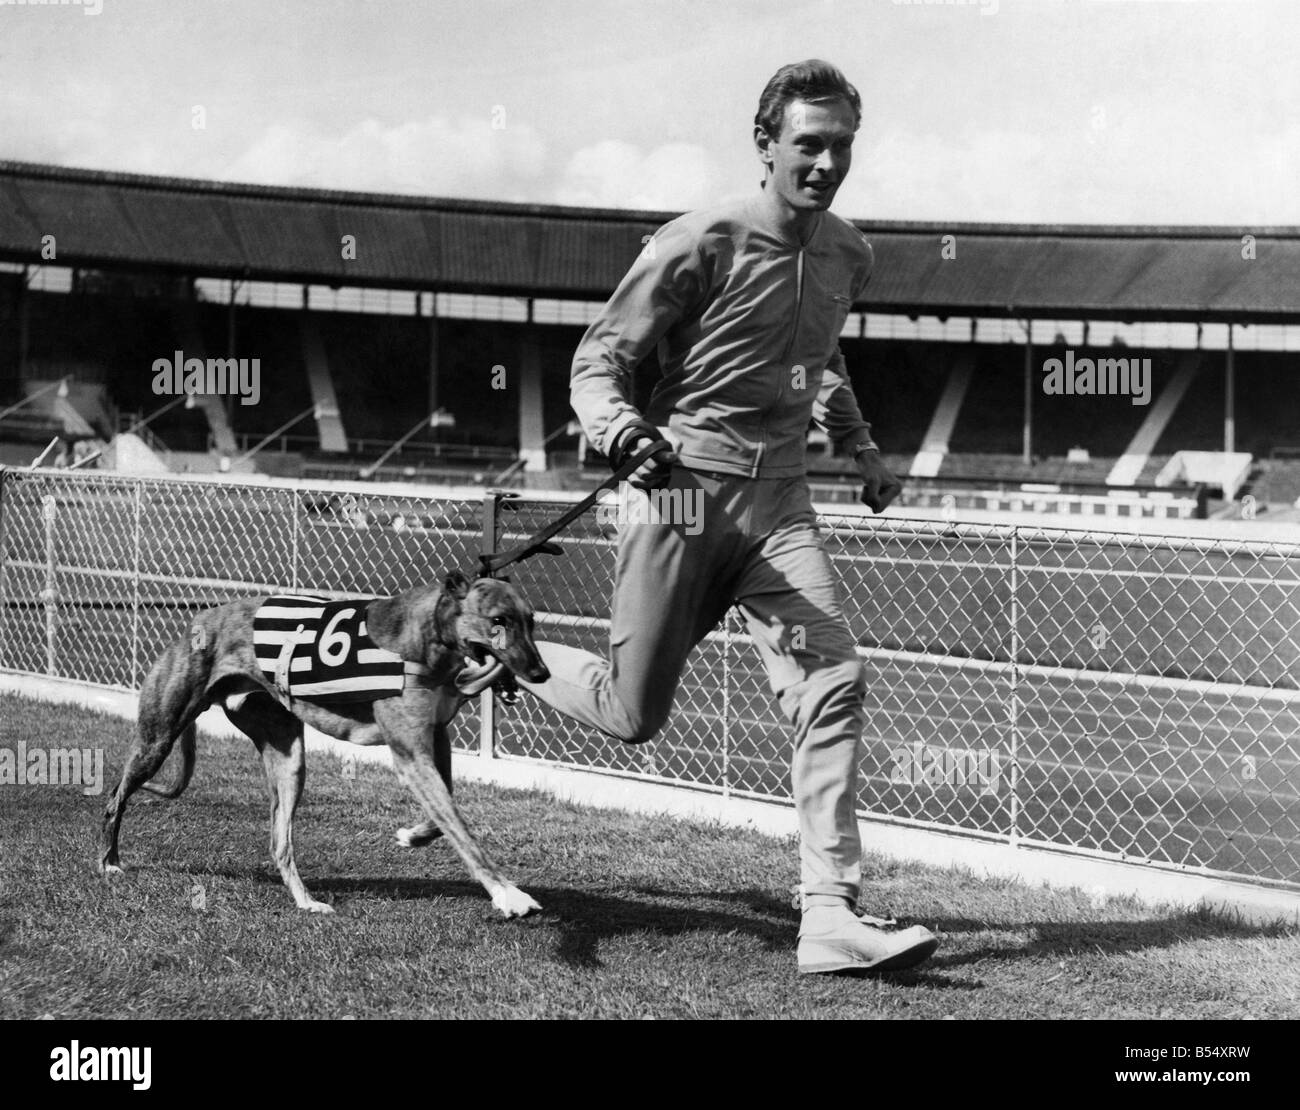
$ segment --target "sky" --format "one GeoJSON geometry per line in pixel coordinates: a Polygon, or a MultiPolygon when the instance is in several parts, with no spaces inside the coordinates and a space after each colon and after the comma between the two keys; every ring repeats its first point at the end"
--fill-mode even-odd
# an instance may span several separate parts
{"type": "Polygon", "coordinates": [[[1209,224],[1251,228],[1300,224],[1300,8],[1296,0],[785,0],[94,0],[55,7],[0,0],[0,159],[231,181],[540,203],[679,211],[745,195],[761,180],[752,138],[753,117],[763,84],[782,63],[818,56],[838,65],[863,95],[864,116],[851,172],[833,207],[849,218],[1003,223],[1209,224]]]}

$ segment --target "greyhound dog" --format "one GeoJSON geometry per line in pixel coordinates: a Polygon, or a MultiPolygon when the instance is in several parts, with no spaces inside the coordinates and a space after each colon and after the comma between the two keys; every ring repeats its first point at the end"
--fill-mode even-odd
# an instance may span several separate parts
{"type": "MultiPolygon", "coordinates": [[[[495,907],[508,918],[525,915],[541,906],[502,875],[466,827],[451,797],[451,749],[448,725],[468,696],[515,676],[541,683],[550,676],[533,643],[533,612],[510,583],[484,577],[471,584],[463,574],[452,573],[442,586],[422,585],[392,598],[354,604],[364,615],[361,630],[397,666],[396,691],[375,700],[328,704],[295,695],[282,679],[296,647],[290,646],[274,682],[255,653],[254,615],[269,599],[240,600],[202,613],[192,623],[189,637],[169,645],[148,673],[141,688],[138,732],[117,788],[107,804],[102,827],[100,869],[107,875],[122,872],[117,841],[126,801],[140,787],[166,798],[179,797],[191,779],[195,761],[195,720],[209,705],[220,704],[229,720],[252,739],[262,758],[270,797],[272,855],[298,908],[324,914],[334,910],[309,896],[294,862],[291,825],[305,779],[304,722],[335,738],[361,745],[388,744],[398,775],[416,797],[427,820],[396,832],[405,847],[423,846],[445,833],[475,879],[485,887],[495,907]],[[183,763],[176,783],[168,790],[146,785],[162,765],[179,737],[183,763]]],[[[321,636],[318,651],[324,656],[342,637],[337,632],[321,636]]]]}

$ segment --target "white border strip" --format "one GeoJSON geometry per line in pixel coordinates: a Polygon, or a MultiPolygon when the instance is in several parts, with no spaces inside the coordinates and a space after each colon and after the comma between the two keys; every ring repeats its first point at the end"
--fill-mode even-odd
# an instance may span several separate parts
{"type": "MultiPolygon", "coordinates": [[[[1277,522],[1264,519],[1244,520],[1108,517],[1101,521],[1081,515],[962,509],[957,516],[943,509],[920,506],[894,506],[879,515],[854,502],[813,502],[813,508],[827,528],[873,529],[888,537],[907,533],[910,525],[928,535],[949,535],[953,538],[1008,539],[1012,529],[1020,529],[1022,539],[1070,539],[1078,543],[1112,543],[1139,542],[1146,548],[1172,547],[1214,551],[1230,540],[1242,545],[1233,552],[1267,549],[1266,554],[1287,557],[1300,556],[1300,522],[1277,522]],[[1152,532],[1153,523],[1163,530],[1152,532]]],[[[84,483],[222,486],[299,492],[328,496],[350,493],[408,501],[460,502],[478,509],[493,485],[460,485],[418,482],[371,482],[277,477],[264,474],[178,473],[141,475],[105,470],[77,471],[76,478],[84,483]]],[[[576,503],[590,491],[528,489],[511,489],[511,502],[521,508],[576,503]]],[[[69,471],[45,467],[32,470],[10,465],[12,474],[26,478],[69,479],[69,471]]]]}
{"type": "MultiPolygon", "coordinates": [[[[860,658],[911,668],[939,668],[1005,675],[1013,672],[1019,676],[1072,683],[1112,684],[1225,698],[1242,697],[1263,701],[1275,701],[1287,705],[1300,703],[1300,689],[1274,687],[1118,671],[1108,671],[1041,664],[1013,663],[1007,660],[996,660],[857,645],[855,651],[860,658]]],[[[610,618],[577,616],[539,611],[534,613],[538,624],[606,631],[610,628],[610,618]]],[[[753,644],[749,633],[719,629],[706,634],[701,642],[710,644],[727,641],[742,644],[753,644]]]]}
{"type": "MultiPolygon", "coordinates": [[[[893,859],[939,867],[968,869],[978,876],[1006,878],[1026,883],[1087,890],[1095,899],[1127,895],[1144,904],[1204,907],[1252,923],[1300,923],[1300,892],[1075,855],[1063,851],[995,843],[940,832],[860,819],[859,823],[865,848],[893,859]]],[[[541,790],[567,802],[599,808],[717,822],[782,838],[799,834],[796,813],[790,805],[718,796],[713,793],[518,760],[475,758],[459,751],[455,771],[460,778],[513,788],[541,790]]],[[[139,706],[136,692],[74,681],[0,671],[0,691],[49,702],[69,704],[133,719],[139,706]]],[[[308,727],[306,737],[307,750],[340,758],[345,752],[358,762],[392,763],[387,747],[360,747],[336,741],[308,727]]],[[[199,718],[200,729],[213,735],[240,735],[215,707],[199,718]]]]}

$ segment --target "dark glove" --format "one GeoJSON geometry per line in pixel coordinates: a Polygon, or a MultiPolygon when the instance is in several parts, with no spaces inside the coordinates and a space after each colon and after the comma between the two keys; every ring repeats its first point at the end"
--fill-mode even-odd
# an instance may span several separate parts
{"type": "MultiPolygon", "coordinates": [[[[662,437],[658,429],[647,421],[639,419],[632,422],[620,432],[610,449],[609,458],[612,468],[616,471],[640,451],[662,437]]],[[[659,488],[666,485],[670,479],[672,466],[678,461],[676,453],[666,446],[652,455],[627,479],[632,486],[641,489],[659,488]]]]}
{"type": "Polygon", "coordinates": [[[881,513],[902,492],[902,484],[894,474],[885,466],[877,449],[860,453],[856,458],[859,474],[864,484],[859,499],[875,513],[881,513]]]}

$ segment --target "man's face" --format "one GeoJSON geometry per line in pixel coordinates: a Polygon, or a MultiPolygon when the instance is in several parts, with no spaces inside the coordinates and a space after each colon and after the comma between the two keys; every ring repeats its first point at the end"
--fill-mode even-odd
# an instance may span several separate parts
{"type": "Polygon", "coordinates": [[[855,128],[854,113],[845,100],[836,99],[815,103],[795,99],[785,106],[780,137],[773,139],[760,128],[755,128],[755,140],[761,160],[772,170],[766,186],[792,208],[813,211],[827,209],[850,169],[855,128]]]}

